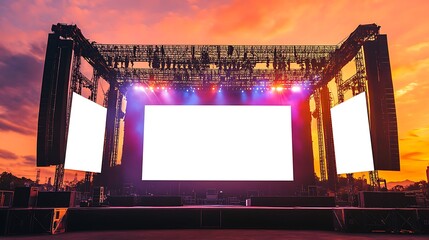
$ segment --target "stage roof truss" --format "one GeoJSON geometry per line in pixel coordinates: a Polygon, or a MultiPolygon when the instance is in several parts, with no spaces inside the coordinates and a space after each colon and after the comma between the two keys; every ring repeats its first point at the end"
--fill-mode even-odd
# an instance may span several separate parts
{"type": "Polygon", "coordinates": [[[374,39],[378,33],[380,27],[375,24],[360,25],[348,38],[338,45],[184,45],[103,44],[89,41],[82,34],[79,28],[75,25],[56,24],[52,26],[52,31],[64,38],[72,38],[81,52],[82,56],[92,65],[98,74],[112,84],[123,86],[139,83],[150,86],[173,87],[209,87],[216,86],[223,87],[242,88],[259,86],[272,87],[282,86],[287,88],[297,84],[312,90],[327,84],[341,68],[353,59],[365,41],[374,39]],[[144,63],[144,67],[133,67],[138,63],[144,63]]]}

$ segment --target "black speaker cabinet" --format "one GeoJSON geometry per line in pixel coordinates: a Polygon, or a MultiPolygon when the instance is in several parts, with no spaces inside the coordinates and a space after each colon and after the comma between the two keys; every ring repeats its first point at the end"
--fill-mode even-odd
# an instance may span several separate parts
{"type": "Polygon", "coordinates": [[[371,192],[361,191],[363,192],[359,192],[359,205],[360,207],[371,208],[402,208],[407,207],[407,205],[409,201],[406,197],[404,192],[371,192]]]}
{"type": "Polygon", "coordinates": [[[39,192],[37,200],[37,207],[42,208],[61,208],[74,207],[75,199],[75,192],[39,192]]]}
{"type": "Polygon", "coordinates": [[[17,208],[23,208],[34,207],[35,205],[38,194],[38,188],[36,187],[17,187],[14,192],[12,207],[17,208]]]}

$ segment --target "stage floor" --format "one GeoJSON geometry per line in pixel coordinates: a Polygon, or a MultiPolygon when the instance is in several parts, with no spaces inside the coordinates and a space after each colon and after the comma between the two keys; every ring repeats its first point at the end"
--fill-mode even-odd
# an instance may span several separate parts
{"type": "Polygon", "coordinates": [[[424,233],[429,232],[429,209],[425,208],[366,208],[344,207],[263,207],[212,205],[199,205],[195,206],[155,207],[108,207],[68,208],[67,231],[98,230],[165,229],[276,229],[341,231],[346,232],[401,232],[424,233]]]}
{"type": "Polygon", "coordinates": [[[68,232],[58,235],[42,235],[12,236],[2,236],[8,240],[16,239],[23,240],[44,240],[49,239],[76,240],[87,240],[102,239],[117,240],[128,239],[151,240],[168,240],[172,239],[179,240],[244,240],[273,240],[296,239],[329,240],[340,240],[344,239],[351,240],[388,240],[401,239],[414,240],[427,239],[428,235],[402,234],[370,233],[347,233],[331,231],[309,230],[275,230],[253,229],[167,229],[163,230],[134,230],[112,231],[96,231],[68,232]]]}
{"type": "Polygon", "coordinates": [[[301,229],[324,230],[333,230],[333,209],[320,207],[261,207],[197,205],[197,206],[153,207],[116,207],[68,208],[68,229],[72,231],[83,230],[142,229],[205,229],[209,228],[218,229],[301,229]]]}
{"type": "MultiPolygon", "coordinates": [[[[0,209],[0,217],[5,216],[6,227],[2,235],[13,235],[41,233],[54,233],[54,228],[62,225],[65,236],[83,231],[103,235],[105,231],[113,232],[115,236],[127,232],[132,232],[138,235],[151,233],[158,234],[163,239],[162,234],[174,232],[194,235],[208,230],[215,235],[219,234],[257,231],[256,233],[263,232],[267,230],[282,230],[273,234],[283,235],[285,230],[292,230],[297,233],[314,232],[330,232],[347,233],[396,233],[400,235],[416,233],[429,234],[429,208],[366,208],[344,207],[266,207],[211,205],[187,206],[165,206],[153,207],[147,206],[125,207],[86,207],[64,208],[20,208],[0,209]]],[[[230,238],[234,239],[252,239],[250,238],[230,238]]],[[[224,239],[222,236],[217,239],[224,239]]]]}

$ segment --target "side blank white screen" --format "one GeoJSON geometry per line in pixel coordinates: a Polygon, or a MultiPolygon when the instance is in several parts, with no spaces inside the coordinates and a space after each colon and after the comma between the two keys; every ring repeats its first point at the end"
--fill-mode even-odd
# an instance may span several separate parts
{"type": "Polygon", "coordinates": [[[107,112],[107,109],[85,98],[78,94],[73,93],[67,142],[66,154],[64,168],[67,169],[101,173],[101,171],[105,129],[107,112]]]}
{"type": "Polygon", "coordinates": [[[369,126],[367,105],[365,92],[364,92],[332,108],[331,112],[334,144],[337,173],[341,174],[368,171],[374,171],[374,164],[371,143],[370,130],[369,126]]]}
{"type": "Polygon", "coordinates": [[[291,118],[291,106],[223,106],[183,105],[145,105],[143,161],[142,180],[209,180],[232,181],[293,181],[293,168],[291,118]]]}

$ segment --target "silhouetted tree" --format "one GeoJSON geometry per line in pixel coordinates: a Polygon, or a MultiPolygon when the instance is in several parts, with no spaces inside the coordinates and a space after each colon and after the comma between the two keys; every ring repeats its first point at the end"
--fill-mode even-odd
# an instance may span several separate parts
{"type": "Polygon", "coordinates": [[[28,179],[24,177],[20,178],[15,176],[11,173],[7,172],[3,172],[0,176],[0,190],[12,190],[17,187],[21,187],[33,185],[34,183],[35,182],[30,179],[28,179]]]}
{"type": "Polygon", "coordinates": [[[415,183],[405,188],[406,191],[413,191],[420,190],[424,190],[428,189],[428,183],[425,181],[418,181],[420,182],[415,182],[415,183]]]}

